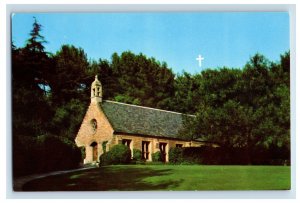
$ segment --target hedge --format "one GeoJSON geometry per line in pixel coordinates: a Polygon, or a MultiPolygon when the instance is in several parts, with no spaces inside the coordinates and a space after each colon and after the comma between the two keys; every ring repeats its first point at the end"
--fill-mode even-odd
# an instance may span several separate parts
{"type": "Polygon", "coordinates": [[[234,148],[218,147],[216,148],[208,146],[204,146],[200,147],[174,148],[170,148],[169,153],[169,162],[175,164],[196,164],[219,165],[245,165],[249,164],[258,165],[290,165],[290,157],[289,150],[285,148],[281,147],[271,146],[269,148],[265,148],[257,146],[252,148],[249,152],[244,148],[234,148]]]}

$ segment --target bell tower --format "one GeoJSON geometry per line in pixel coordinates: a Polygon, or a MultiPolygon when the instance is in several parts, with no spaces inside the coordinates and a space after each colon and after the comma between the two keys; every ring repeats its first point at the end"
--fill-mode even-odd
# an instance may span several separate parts
{"type": "Polygon", "coordinates": [[[101,83],[98,79],[98,76],[96,75],[94,80],[91,86],[91,102],[95,103],[102,102],[102,87],[101,83]]]}

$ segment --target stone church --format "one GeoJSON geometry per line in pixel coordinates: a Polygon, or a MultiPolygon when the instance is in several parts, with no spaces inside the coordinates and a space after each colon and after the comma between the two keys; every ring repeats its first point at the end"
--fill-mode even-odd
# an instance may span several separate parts
{"type": "Polygon", "coordinates": [[[133,153],[133,149],[137,149],[141,150],[143,158],[147,161],[152,161],[152,157],[151,154],[159,151],[162,153],[163,161],[168,162],[169,158],[168,152],[171,147],[186,147],[206,145],[207,143],[200,141],[188,141],[178,137],[179,131],[183,128],[184,116],[192,119],[196,116],[181,114],[181,113],[140,106],[105,100],[102,100],[102,86],[96,75],[96,77],[91,86],[91,101],[78,133],[75,139],[77,146],[85,148],[86,156],[83,163],[92,163],[99,162],[99,156],[116,144],[123,144],[128,146],[133,153]]]}

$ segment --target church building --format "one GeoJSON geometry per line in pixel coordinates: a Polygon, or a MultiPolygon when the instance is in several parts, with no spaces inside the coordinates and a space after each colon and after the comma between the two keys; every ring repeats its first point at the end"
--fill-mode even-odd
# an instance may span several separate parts
{"type": "Polygon", "coordinates": [[[169,157],[168,152],[171,147],[190,147],[206,145],[207,143],[200,141],[195,141],[185,140],[177,136],[183,127],[185,118],[194,119],[196,116],[169,111],[141,106],[128,104],[106,100],[102,100],[102,86],[96,75],[91,87],[91,101],[75,140],[78,147],[85,147],[86,156],[83,163],[94,163],[99,162],[99,156],[116,144],[123,144],[128,146],[133,153],[133,149],[139,149],[142,153],[143,158],[147,161],[152,161],[152,154],[160,150],[164,162],[169,162],[169,157]]]}

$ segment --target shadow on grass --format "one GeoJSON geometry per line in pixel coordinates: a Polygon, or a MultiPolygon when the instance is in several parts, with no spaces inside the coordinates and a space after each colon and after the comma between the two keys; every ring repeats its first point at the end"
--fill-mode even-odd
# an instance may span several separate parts
{"type": "Polygon", "coordinates": [[[159,190],[168,190],[169,187],[173,188],[178,186],[183,180],[171,180],[164,178],[160,178],[157,176],[166,176],[172,173],[172,169],[142,168],[137,167],[139,166],[128,166],[125,165],[121,166],[108,166],[95,169],[91,169],[83,171],[75,172],[70,173],[61,175],[51,176],[44,178],[31,181],[27,183],[23,186],[23,191],[107,191],[111,190],[126,191],[159,190]],[[151,181],[146,179],[150,177],[156,177],[151,181]]]}

